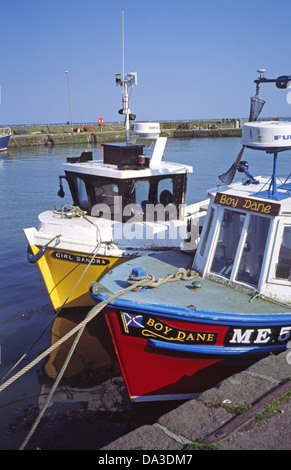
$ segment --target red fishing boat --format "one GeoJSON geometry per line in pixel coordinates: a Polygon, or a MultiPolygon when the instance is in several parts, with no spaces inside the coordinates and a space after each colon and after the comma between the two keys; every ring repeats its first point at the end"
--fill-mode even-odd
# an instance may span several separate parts
{"type": "Polygon", "coordinates": [[[130,397],[134,401],[188,399],[213,386],[226,377],[245,368],[263,356],[285,350],[291,338],[291,174],[279,183],[277,175],[277,162],[278,152],[291,149],[290,140],[277,137],[291,134],[291,123],[277,122],[248,122],[243,129],[243,146],[263,150],[273,155],[273,172],[271,177],[253,177],[250,173],[246,162],[238,161],[220,179],[232,179],[237,168],[244,174],[244,180],[211,190],[209,206],[198,247],[194,258],[180,250],[146,256],[126,262],[107,274],[102,280],[102,284],[95,283],[91,285],[91,296],[97,303],[107,299],[107,305],[104,311],[130,397]],[[134,280],[142,277],[151,279],[148,286],[136,291],[123,292],[123,288],[134,280]]]}

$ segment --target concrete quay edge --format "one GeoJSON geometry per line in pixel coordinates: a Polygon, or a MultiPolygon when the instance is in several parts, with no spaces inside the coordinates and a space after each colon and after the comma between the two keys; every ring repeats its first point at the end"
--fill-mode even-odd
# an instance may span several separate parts
{"type": "Polygon", "coordinates": [[[247,369],[224,380],[215,387],[204,392],[196,399],[185,402],[173,410],[160,417],[157,422],[151,425],[144,425],[110,443],[99,450],[112,451],[130,450],[147,451],[178,451],[206,449],[206,442],[216,443],[217,449],[226,450],[291,450],[291,363],[287,358],[288,350],[278,355],[271,355],[260,360],[247,369]],[[278,406],[273,412],[268,414],[259,422],[254,414],[246,425],[237,427],[234,407],[245,407],[249,414],[256,403],[261,402],[263,406],[274,401],[275,391],[280,394],[280,387],[285,390],[284,400],[278,402],[278,406]],[[222,433],[227,428],[227,434],[222,433]]]}

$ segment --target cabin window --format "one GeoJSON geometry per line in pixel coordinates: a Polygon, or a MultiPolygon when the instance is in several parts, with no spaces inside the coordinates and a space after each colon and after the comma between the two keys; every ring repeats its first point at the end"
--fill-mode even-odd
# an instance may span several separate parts
{"type": "Polygon", "coordinates": [[[291,226],[285,226],[283,233],[282,241],[279,253],[278,262],[276,266],[276,278],[283,279],[291,281],[291,226]]]}
{"type": "Polygon", "coordinates": [[[156,176],[148,178],[133,178],[121,180],[112,178],[101,177],[97,177],[93,175],[76,175],[75,173],[66,171],[66,176],[73,198],[74,204],[79,206],[93,216],[116,220],[125,222],[138,213],[142,220],[146,220],[146,211],[148,203],[150,215],[147,220],[151,219],[164,221],[170,219],[179,219],[180,204],[184,203],[184,193],[186,185],[186,175],[176,175],[173,177],[156,176]],[[166,211],[163,209],[167,207],[166,211]]]}
{"type": "Polygon", "coordinates": [[[265,249],[269,228],[270,222],[269,218],[257,216],[252,214],[250,217],[250,221],[248,226],[247,235],[240,261],[236,279],[238,281],[246,283],[256,287],[258,286],[265,249]]]}
{"type": "Polygon", "coordinates": [[[164,206],[165,206],[173,204],[173,183],[172,179],[166,178],[168,179],[163,179],[159,181],[157,191],[157,201],[164,206]]]}
{"type": "Polygon", "coordinates": [[[204,255],[210,230],[212,223],[214,214],[214,210],[212,207],[211,210],[207,224],[203,238],[203,239],[200,250],[200,254],[203,258],[204,255]]]}
{"type": "Polygon", "coordinates": [[[131,180],[126,182],[124,191],[122,205],[123,203],[123,212],[122,221],[125,222],[131,221],[132,222],[141,222],[145,220],[146,214],[146,207],[149,202],[150,186],[150,181],[145,179],[138,179],[136,180],[131,180]]]}
{"type": "Polygon", "coordinates": [[[144,214],[146,210],[146,206],[149,202],[149,196],[150,182],[147,180],[137,180],[135,184],[135,204],[139,205],[141,207],[144,214]]]}
{"type": "Polygon", "coordinates": [[[184,178],[178,175],[173,178],[152,177],[148,179],[136,179],[126,183],[125,198],[124,204],[127,205],[126,213],[130,218],[134,213],[134,216],[140,215],[142,220],[152,222],[156,221],[177,220],[178,218],[179,205],[182,203],[183,196],[184,178]],[[132,215],[129,211],[130,205],[132,205],[132,215]]]}
{"type": "Polygon", "coordinates": [[[118,218],[120,215],[121,211],[119,193],[119,188],[117,184],[108,180],[107,181],[99,180],[91,183],[89,187],[90,196],[92,207],[91,215],[96,216],[102,216],[105,218],[111,219],[118,218]]]}
{"type": "Polygon", "coordinates": [[[211,272],[218,274],[230,279],[257,287],[259,282],[261,271],[270,224],[270,219],[266,217],[258,216],[254,214],[247,214],[229,209],[225,209],[213,260],[211,268],[211,272]]]}
{"type": "Polygon", "coordinates": [[[84,182],[81,178],[77,177],[75,179],[76,192],[77,204],[82,210],[86,210],[89,211],[90,209],[87,192],[86,190],[86,186],[84,182]]]}
{"type": "Polygon", "coordinates": [[[118,196],[119,192],[119,190],[117,184],[109,182],[107,183],[101,182],[100,182],[92,184],[94,191],[95,199],[96,203],[102,203],[107,204],[112,207],[114,200],[114,196],[118,196]]]}
{"type": "Polygon", "coordinates": [[[227,209],[225,209],[223,218],[220,229],[219,237],[216,248],[211,268],[211,272],[223,275],[225,277],[229,278],[232,270],[237,249],[245,218],[245,214],[243,213],[227,209]]]}

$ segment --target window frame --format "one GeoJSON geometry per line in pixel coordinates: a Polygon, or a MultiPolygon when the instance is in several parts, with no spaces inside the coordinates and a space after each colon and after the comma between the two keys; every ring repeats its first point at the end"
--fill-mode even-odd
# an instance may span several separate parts
{"type": "Polygon", "coordinates": [[[273,250],[269,273],[267,278],[267,282],[273,284],[282,285],[291,287],[291,280],[276,277],[276,272],[279,255],[282,243],[275,243],[276,240],[283,240],[283,235],[285,227],[290,227],[291,225],[290,218],[284,217],[279,219],[277,224],[276,231],[274,238],[273,250]]]}
{"type": "MultiPolygon", "coordinates": [[[[208,232],[208,240],[212,240],[211,244],[208,249],[204,249],[204,255],[200,255],[201,259],[205,259],[204,274],[205,274],[239,285],[243,285],[253,289],[260,289],[264,276],[264,272],[269,249],[265,249],[261,265],[260,274],[258,280],[258,284],[255,286],[244,281],[237,280],[237,275],[244,250],[245,244],[247,239],[249,226],[250,226],[251,216],[262,217],[266,218],[270,220],[268,232],[266,239],[266,247],[267,247],[270,239],[272,228],[272,221],[273,217],[262,215],[257,215],[250,211],[243,211],[240,209],[232,209],[222,206],[218,206],[212,205],[214,210],[216,207],[212,220],[208,219],[211,223],[211,226],[208,232]],[[212,266],[220,234],[221,224],[226,210],[237,212],[245,215],[244,221],[239,238],[234,258],[234,260],[229,277],[225,276],[222,274],[211,271],[212,266]]],[[[207,230],[201,242],[203,247],[204,238],[207,234],[207,230]]]]}
{"type": "MultiPolygon", "coordinates": [[[[181,214],[182,206],[185,199],[187,180],[187,174],[185,173],[169,174],[165,175],[149,176],[141,178],[137,178],[119,179],[111,177],[104,177],[74,172],[66,171],[66,177],[72,196],[74,204],[80,206],[80,208],[87,211],[90,215],[93,208],[97,204],[94,200],[94,192],[90,186],[94,185],[95,182],[100,181],[109,184],[116,184],[119,190],[117,195],[122,197],[122,219],[118,217],[118,221],[126,222],[130,217],[124,215],[124,207],[131,204],[134,206],[136,201],[130,196],[134,189],[134,185],[140,181],[148,181],[149,185],[148,204],[159,205],[158,197],[159,193],[159,185],[162,180],[171,180],[173,199],[173,203],[176,207],[178,220],[181,214]],[[77,186],[77,179],[84,181],[89,203],[89,208],[79,204],[79,196],[77,186]]],[[[143,213],[143,221],[146,221],[146,210],[143,213]]],[[[111,220],[114,220],[114,212],[111,216],[111,220]]]]}

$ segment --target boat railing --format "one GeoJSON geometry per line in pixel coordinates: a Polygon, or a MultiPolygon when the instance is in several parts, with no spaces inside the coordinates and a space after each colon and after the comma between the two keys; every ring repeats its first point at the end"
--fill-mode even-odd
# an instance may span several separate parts
{"type": "Polygon", "coordinates": [[[203,226],[209,204],[209,199],[188,205],[186,208],[185,220],[187,220],[187,236],[184,241],[181,247],[182,251],[195,251],[198,246],[200,238],[200,234],[203,226]]]}
{"type": "Polygon", "coordinates": [[[208,209],[210,198],[203,200],[186,206],[186,212],[185,216],[188,217],[194,217],[192,216],[199,217],[205,215],[208,209]]]}

